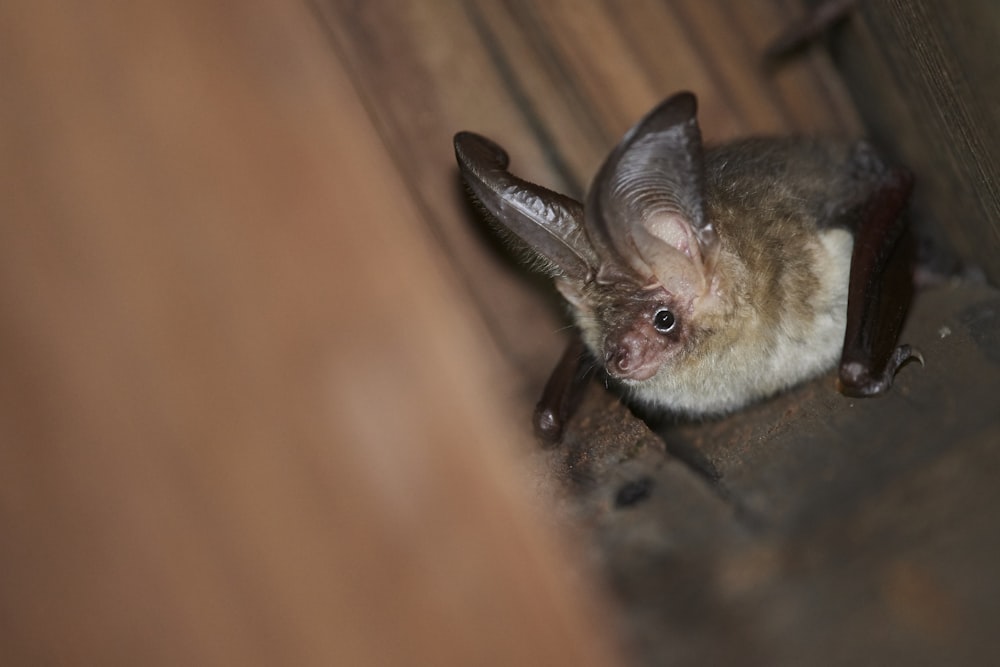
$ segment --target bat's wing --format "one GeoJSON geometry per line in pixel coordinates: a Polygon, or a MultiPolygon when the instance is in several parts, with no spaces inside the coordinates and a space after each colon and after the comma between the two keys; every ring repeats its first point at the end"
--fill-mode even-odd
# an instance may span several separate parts
{"type": "Polygon", "coordinates": [[[913,183],[912,175],[905,169],[883,167],[866,144],[860,143],[852,158],[852,166],[867,194],[849,214],[848,224],[854,231],[854,246],[851,265],[845,338],[839,373],[838,388],[844,395],[861,397],[878,395],[888,390],[898,369],[911,358],[923,362],[922,356],[908,345],[896,345],[913,293],[914,243],[907,232],[904,211],[913,183]]]}

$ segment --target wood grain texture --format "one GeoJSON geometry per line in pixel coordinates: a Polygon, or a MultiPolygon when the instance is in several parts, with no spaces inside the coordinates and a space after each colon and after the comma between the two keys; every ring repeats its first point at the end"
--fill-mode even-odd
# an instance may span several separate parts
{"type": "Polygon", "coordinates": [[[863,3],[833,43],[848,83],[872,132],[918,174],[913,207],[925,232],[968,263],[980,267],[993,284],[1000,282],[1000,97],[1000,61],[995,48],[1000,35],[1000,6],[988,0],[967,0],[945,3],[874,0],[863,3]]]}
{"type": "Polygon", "coordinates": [[[493,354],[476,322],[459,314],[463,296],[443,256],[417,223],[421,214],[314,17],[304,5],[265,6],[210,2],[64,5],[14,2],[0,7],[0,62],[5,90],[0,105],[0,478],[0,661],[6,664],[614,664],[586,583],[567,576],[566,552],[551,526],[534,510],[502,401],[490,392],[493,354]]]}

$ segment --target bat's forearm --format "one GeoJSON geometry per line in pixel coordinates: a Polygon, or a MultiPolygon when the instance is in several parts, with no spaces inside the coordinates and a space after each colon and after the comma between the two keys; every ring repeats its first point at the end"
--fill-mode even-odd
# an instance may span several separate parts
{"type": "Polygon", "coordinates": [[[860,211],[853,252],[844,345],[837,388],[845,395],[860,397],[878,395],[888,390],[899,367],[911,359],[923,360],[921,354],[906,345],[896,347],[913,291],[913,243],[906,231],[903,211],[912,188],[913,177],[904,169],[893,169],[884,177],[860,211]]]}

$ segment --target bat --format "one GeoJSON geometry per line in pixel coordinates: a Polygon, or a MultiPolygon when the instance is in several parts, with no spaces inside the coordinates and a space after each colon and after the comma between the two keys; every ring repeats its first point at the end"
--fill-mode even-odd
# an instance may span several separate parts
{"type": "Polygon", "coordinates": [[[847,396],[876,396],[889,390],[898,369],[912,358],[924,363],[918,351],[896,342],[912,295],[912,243],[907,242],[904,210],[914,179],[905,168],[889,166],[867,142],[847,143],[804,137],[748,138],[706,148],[702,143],[695,95],[683,91],[664,100],[631,128],[601,165],[582,203],[510,174],[508,155],[497,143],[472,132],[458,132],[453,141],[460,172],[471,192],[499,226],[549,275],[568,304],[577,332],[550,379],[534,414],[536,430],[548,443],[558,441],[595,363],[632,400],[648,411],[695,417],[721,416],[807,381],[839,365],[838,390],[847,396]]]}

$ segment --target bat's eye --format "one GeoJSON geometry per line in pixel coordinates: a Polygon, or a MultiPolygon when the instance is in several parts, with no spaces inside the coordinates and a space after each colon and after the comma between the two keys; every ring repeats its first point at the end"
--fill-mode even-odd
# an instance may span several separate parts
{"type": "Polygon", "coordinates": [[[663,308],[657,310],[653,317],[653,327],[659,332],[665,334],[670,332],[675,327],[676,321],[675,317],[669,309],[663,308]]]}

